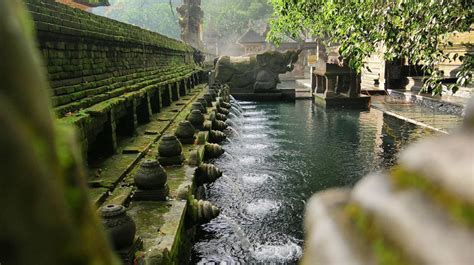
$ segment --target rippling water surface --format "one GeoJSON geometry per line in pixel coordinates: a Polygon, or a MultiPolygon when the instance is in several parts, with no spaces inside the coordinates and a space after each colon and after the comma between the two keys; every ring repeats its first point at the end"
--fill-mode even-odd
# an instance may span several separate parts
{"type": "Polygon", "coordinates": [[[396,159],[396,154],[403,146],[428,133],[409,124],[384,116],[381,112],[374,110],[362,112],[354,110],[325,110],[315,106],[311,101],[304,100],[291,103],[273,103],[239,102],[239,106],[233,107],[231,118],[227,123],[233,125],[234,130],[228,130],[230,140],[223,144],[226,154],[212,162],[224,171],[224,176],[206,187],[207,198],[221,209],[221,216],[199,228],[197,240],[193,248],[193,262],[202,264],[212,262],[243,263],[296,263],[302,254],[303,232],[302,225],[305,203],[313,193],[331,187],[352,185],[368,172],[383,169],[393,164],[396,159]]]}

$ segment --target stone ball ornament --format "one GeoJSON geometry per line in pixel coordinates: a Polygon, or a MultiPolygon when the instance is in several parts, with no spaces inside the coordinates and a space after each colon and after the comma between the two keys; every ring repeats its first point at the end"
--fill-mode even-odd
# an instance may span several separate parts
{"type": "Polygon", "coordinates": [[[207,111],[205,107],[201,102],[193,102],[191,106],[191,110],[198,110],[203,114],[207,113],[207,111]]]}
{"type": "Polygon", "coordinates": [[[199,110],[192,110],[187,119],[193,126],[196,129],[201,130],[203,126],[205,119],[205,118],[201,111],[199,110]]]}
{"type": "Polygon", "coordinates": [[[163,136],[158,147],[158,152],[159,156],[166,157],[170,157],[177,156],[181,155],[182,150],[182,146],[178,139],[175,135],[168,134],[163,136]]]}
{"type": "Polygon", "coordinates": [[[142,190],[148,190],[159,189],[164,187],[167,181],[167,175],[165,171],[158,161],[150,159],[142,162],[136,173],[134,177],[134,182],[137,187],[142,190]]]}
{"type": "Polygon", "coordinates": [[[104,206],[100,208],[100,213],[102,218],[102,222],[109,237],[114,248],[118,250],[125,248],[132,245],[135,237],[136,229],[136,225],[132,218],[126,213],[125,207],[121,205],[110,204],[104,206]]]}
{"type": "Polygon", "coordinates": [[[179,140],[182,144],[193,144],[195,139],[195,135],[194,137],[196,131],[191,122],[187,121],[181,121],[178,126],[175,132],[175,135],[179,140]]]}

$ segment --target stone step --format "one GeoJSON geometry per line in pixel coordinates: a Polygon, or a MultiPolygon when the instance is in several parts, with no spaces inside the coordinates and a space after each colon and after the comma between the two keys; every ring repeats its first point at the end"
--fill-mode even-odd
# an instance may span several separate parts
{"type": "Polygon", "coordinates": [[[295,88],[295,98],[300,99],[308,99],[312,98],[312,93],[311,88],[307,87],[303,88],[295,88]]]}
{"type": "Polygon", "coordinates": [[[366,177],[355,187],[351,195],[351,200],[361,207],[365,213],[374,219],[377,226],[390,241],[403,251],[404,255],[416,264],[436,265],[449,264],[471,264],[474,259],[474,253],[472,249],[474,242],[474,231],[461,225],[448,215],[445,210],[425,196],[422,192],[415,189],[402,189],[395,187],[387,175],[375,174],[366,177]]]}
{"type": "Polygon", "coordinates": [[[129,81],[134,85],[126,85],[121,82],[114,83],[109,86],[105,86],[97,88],[92,88],[88,90],[56,97],[52,97],[53,102],[56,102],[55,110],[61,115],[68,112],[73,112],[80,109],[94,105],[111,98],[122,95],[127,92],[137,91],[143,88],[148,87],[151,85],[163,85],[169,80],[179,77],[186,78],[193,72],[192,70],[186,75],[168,75],[159,77],[152,75],[148,77],[129,81]]]}

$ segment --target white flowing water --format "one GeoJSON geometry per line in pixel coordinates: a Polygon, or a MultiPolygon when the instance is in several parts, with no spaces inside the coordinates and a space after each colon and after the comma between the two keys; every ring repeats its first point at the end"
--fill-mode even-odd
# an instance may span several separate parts
{"type": "Polygon", "coordinates": [[[222,144],[227,153],[211,162],[224,172],[224,176],[207,186],[206,198],[221,209],[221,215],[207,224],[200,226],[193,250],[192,262],[203,264],[211,263],[240,264],[254,263],[295,264],[302,255],[303,237],[303,229],[302,225],[305,203],[313,193],[324,189],[340,186],[350,186],[368,172],[385,168],[393,164],[398,151],[409,142],[423,135],[423,130],[398,120],[386,118],[379,111],[373,110],[364,112],[353,110],[324,110],[313,105],[311,101],[297,101],[293,103],[276,103],[232,102],[232,106],[227,124],[233,127],[228,130],[228,141],[222,144]]]}

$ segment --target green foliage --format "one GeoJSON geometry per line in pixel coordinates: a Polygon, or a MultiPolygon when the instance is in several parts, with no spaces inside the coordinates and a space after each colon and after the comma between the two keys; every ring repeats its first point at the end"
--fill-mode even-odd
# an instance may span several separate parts
{"type": "MultiPolygon", "coordinates": [[[[441,72],[434,67],[442,61],[452,59],[442,52],[443,47],[453,45],[447,41],[447,33],[457,31],[467,31],[473,22],[473,10],[471,1],[461,0],[395,0],[387,1],[369,0],[363,1],[357,0],[337,1],[315,0],[270,0],[275,11],[271,20],[271,31],[267,39],[276,43],[280,42],[283,34],[293,37],[309,36],[316,37],[328,45],[335,44],[339,45],[339,52],[347,61],[350,66],[360,72],[364,64],[363,60],[377,49],[378,45],[385,45],[384,56],[386,60],[392,60],[396,58],[407,58],[410,63],[423,65],[425,72],[433,77],[426,82],[425,89],[431,86],[433,93],[438,94],[442,93],[441,72]]],[[[466,84],[472,80],[467,77],[472,77],[472,61],[471,68],[460,72],[458,79],[459,83],[466,84]]]]}
{"type": "Polygon", "coordinates": [[[99,15],[108,17],[120,21],[138,26],[164,35],[176,39],[180,39],[180,28],[177,21],[175,8],[181,4],[181,1],[175,0],[171,0],[173,11],[172,11],[168,0],[110,0],[110,7],[101,7],[93,9],[93,13],[99,15]]]}
{"type": "Polygon", "coordinates": [[[267,0],[204,0],[202,3],[202,8],[204,12],[204,25],[205,29],[214,29],[220,38],[227,38],[231,36],[240,36],[248,27],[249,21],[260,21],[269,18],[272,12],[272,8],[267,2],[267,0]]]}

